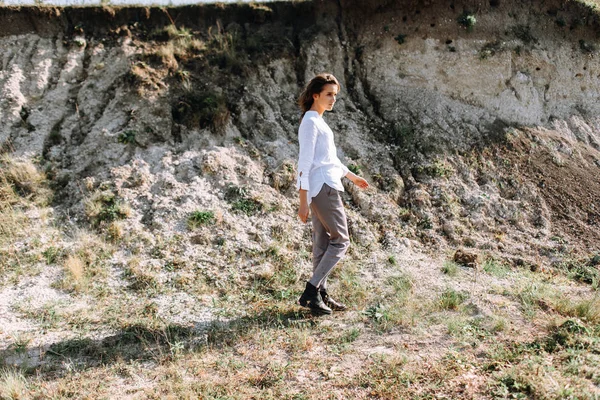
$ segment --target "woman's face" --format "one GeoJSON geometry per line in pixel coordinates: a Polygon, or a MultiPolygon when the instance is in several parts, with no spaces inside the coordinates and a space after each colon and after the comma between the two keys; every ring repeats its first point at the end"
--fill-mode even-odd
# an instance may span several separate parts
{"type": "Polygon", "coordinates": [[[321,92],[313,95],[314,102],[314,106],[319,110],[327,111],[331,111],[336,101],[336,97],[338,92],[338,86],[334,84],[325,84],[321,92]]]}

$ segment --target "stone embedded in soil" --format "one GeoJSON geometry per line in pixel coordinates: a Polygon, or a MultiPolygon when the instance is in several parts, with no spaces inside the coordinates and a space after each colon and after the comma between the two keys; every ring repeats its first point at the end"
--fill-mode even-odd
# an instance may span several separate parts
{"type": "Polygon", "coordinates": [[[478,255],[475,253],[468,252],[459,248],[454,254],[453,261],[461,265],[472,268],[478,268],[478,255]]]}

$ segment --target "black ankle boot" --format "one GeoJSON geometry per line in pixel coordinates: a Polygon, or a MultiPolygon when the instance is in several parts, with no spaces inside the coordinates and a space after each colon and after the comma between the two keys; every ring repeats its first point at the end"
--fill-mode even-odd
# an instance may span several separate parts
{"type": "Polygon", "coordinates": [[[335,300],[328,294],[326,290],[322,289],[319,290],[320,296],[321,296],[324,303],[333,310],[336,311],[344,311],[347,309],[346,305],[335,300]]]}
{"type": "Polygon", "coordinates": [[[327,314],[331,314],[332,310],[324,302],[316,287],[309,282],[307,282],[305,291],[301,296],[298,302],[301,306],[310,308],[313,313],[320,315],[327,314]]]}

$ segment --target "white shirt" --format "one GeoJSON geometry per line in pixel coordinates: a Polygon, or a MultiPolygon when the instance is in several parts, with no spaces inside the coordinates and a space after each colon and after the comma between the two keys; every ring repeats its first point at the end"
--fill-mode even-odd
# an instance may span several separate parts
{"type": "Polygon", "coordinates": [[[298,134],[299,140],[299,148],[298,175],[296,189],[303,189],[308,191],[308,203],[310,204],[312,198],[318,195],[324,183],[337,190],[342,191],[344,190],[341,180],[349,171],[347,167],[343,165],[337,156],[336,148],[334,142],[333,133],[321,116],[315,111],[307,111],[304,116],[300,125],[298,134]]]}

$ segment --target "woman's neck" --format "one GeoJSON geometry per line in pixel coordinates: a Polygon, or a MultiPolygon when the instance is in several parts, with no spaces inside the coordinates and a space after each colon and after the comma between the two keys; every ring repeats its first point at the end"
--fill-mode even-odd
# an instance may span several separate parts
{"type": "Polygon", "coordinates": [[[309,111],[314,111],[316,112],[322,117],[325,111],[325,109],[319,109],[313,104],[309,111]]]}

